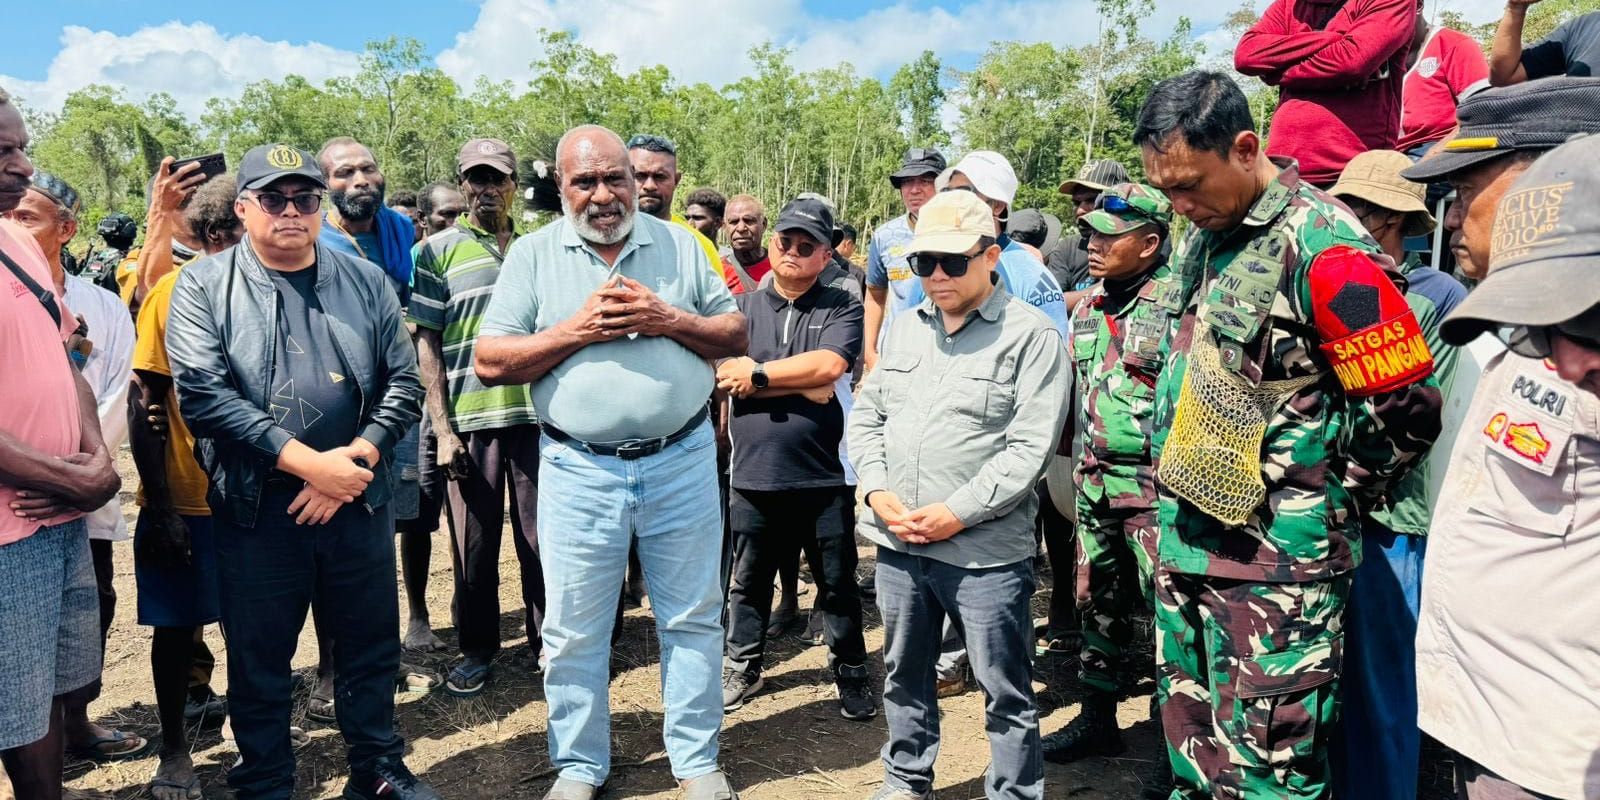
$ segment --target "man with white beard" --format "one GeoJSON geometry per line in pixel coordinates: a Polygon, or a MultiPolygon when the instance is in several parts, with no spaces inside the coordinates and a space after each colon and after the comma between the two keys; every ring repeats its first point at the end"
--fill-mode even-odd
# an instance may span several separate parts
{"type": "Polygon", "coordinates": [[[567,131],[556,148],[557,176],[565,216],[511,246],[481,325],[475,356],[476,376],[486,385],[528,385],[544,432],[540,442],[538,542],[544,565],[546,607],[542,630],[551,763],[560,771],[546,800],[592,800],[610,773],[608,683],[611,634],[630,547],[635,542],[648,584],[660,640],[666,753],[687,800],[735,800],[737,796],[717,764],[721,722],[721,525],[715,451],[707,404],[715,379],[707,360],[743,355],[747,344],[746,321],[689,230],[637,212],[637,187],[622,140],[607,128],[589,125],[567,131]]]}

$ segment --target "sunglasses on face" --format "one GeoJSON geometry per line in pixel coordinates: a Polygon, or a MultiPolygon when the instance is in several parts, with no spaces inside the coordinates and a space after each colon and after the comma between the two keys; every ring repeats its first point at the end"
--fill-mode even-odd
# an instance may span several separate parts
{"type": "Polygon", "coordinates": [[[960,278],[967,273],[972,259],[976,258],[979,254],[955,254],[915,253],[907,260],[914,275],[924,278],[933,276],[936,268],[941,269],[949,278],[960,278]]]}
{"type": "Polygon", "coordinates": [[[322,199],[321,193],[304,193],[291,196],[275,192],[262,192],[254,195],[253,199],[265,213],[275,216],[283,213],[288,205],[292,203],[299,214],[308,215],[315,213],[319,210],[322,199]]]}
{"type": "Polygon", "coordinates": [[[815,242],[801,240],[782,235],[776,237],[776,245],[781,252],[794,254],[801,258],[808,258],[814,254],[818,246],[815,242]]]}
{"type": "Polygon", "coordinates": [[[1513,352],[1528,358],[1545,359],[1553,356],[1553,337],[1558,334],[1577,345],[1586,349],[1600,351],[1600,342],[1589,336],[1568,331],[1559,325],[1546,327],[1526,327],[1515,329],[1511,332],[1507,344],[1513,352]]]}

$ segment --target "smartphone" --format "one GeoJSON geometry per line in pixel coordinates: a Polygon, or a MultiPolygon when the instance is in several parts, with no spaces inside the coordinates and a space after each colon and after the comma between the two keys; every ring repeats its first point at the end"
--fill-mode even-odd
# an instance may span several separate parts
{"type": "Polygon", "coordinates": [[[213,154],[198,156],[173,161],[169,168],[169,174],[174,173],[184,166],[190,163],[197,163],[201,165],[200,171],[209,179],[227,173],[225,154],[219,152],[213,154]]]}

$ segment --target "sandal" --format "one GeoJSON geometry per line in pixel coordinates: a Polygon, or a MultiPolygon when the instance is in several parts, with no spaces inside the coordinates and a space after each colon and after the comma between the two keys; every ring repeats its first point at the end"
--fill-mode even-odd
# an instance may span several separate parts
{"type": "Polygon", "coordinates": [[[426,694],[437,688],[444,682],[435,672],[408,664],[402,663],[398,669],[396,677],[396,686],[398,691],[417,694],[426,694]]]}
{"type": "Polygon", "coordinates": [[[306,718],[324,724],[336,724],[337,720],[334,699],[313,694],[308,700],[306,711],[306,718]]]}
{"type": "Polygon", "coordinates": [[[183,757],[188,764],[189,778],[187,782],[181,781],[163,773],[169,762],[165,759],[161,761],[147,786],[147,793],[154,798],[159,790],[176,790],[180,795],[188,800],[197,800],[202,797],[199,776],[195,773],[192,762],[185,753],[183,757]]]}
{"type": "Polygon", "coordinates": [[[88,744],[67,749],[66,754],[72,758],[104,763],[141,758],[152,750],[153,742],[137,735],[118,730],[112,730],[110,736],[96,738],[88,744]],[[112,746],[122,745],[130,742],[138,742],[137,746],[120,749],[107,749],[107,745],[112,746]]]}
{"type": "Polygon", "coordinates": [[[446,692],[457,697],[472,697],[481,693],[485,688],[491,674],[490,663],[464,662],[453,667],[444,685],[446,692]]]}

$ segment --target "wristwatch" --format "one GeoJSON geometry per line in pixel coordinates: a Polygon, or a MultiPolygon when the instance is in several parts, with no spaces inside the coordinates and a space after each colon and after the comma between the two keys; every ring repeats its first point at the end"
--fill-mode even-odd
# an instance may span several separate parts
{"type": "Polygon", "coordinates": [[[762,390],[768,388],[769,384],[769,378],[765,371],[765,367],[764,363],[757,363],[752,371],[751,378],[751,383],[754,388],[758,390],[762,390]]]}

